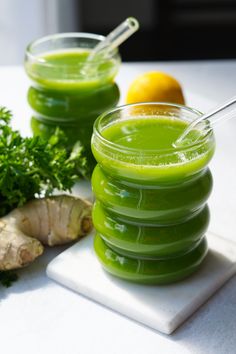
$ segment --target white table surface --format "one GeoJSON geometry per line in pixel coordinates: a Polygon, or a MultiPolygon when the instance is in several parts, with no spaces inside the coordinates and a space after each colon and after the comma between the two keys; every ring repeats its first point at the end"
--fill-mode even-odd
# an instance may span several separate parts
{"type": "MultiPolygon", "coordinates": [[[[157,354],[173,353],[177,354],[194,353],[221,354],[236,353],[236,277],[232,278],[224,287],[171,336],[166,336],[134,322],[58,285],[45,276],[45,268],[47,264],[61,249],[47,250],[46,254],[28,268],[19,272],[20,280],[8,289],[0,288],[0,352],[6,354],[20,353],[29,354],[53,353],[62,354],[157,354]]],[[[180,80],[186,92],[193,92],[201,95],[214,102],[221,102],[225,99],[236,94],[236,60],[229,61],[219,61],[167,63],[123,64],[118,77],[118,82],[122,90],[126,92],[129,82],[139,73],[150,70],[160,70],[168,72],[180,80]]],[[[210,201],[212,216],[210,229],[236,242],[236,120],[219,127],[216,132],[217,140],[217,149],[215,157],[211,165],[215,182],[215,188],[210,201]]],[[[21,67],[0,67],[0,105],[4,105],[13,110],[15,117],[14,126],[20,129],[25,134],[30,134],[29,124],[30,112],[26,100],[26,94],[29,83],[21,67]]]]}

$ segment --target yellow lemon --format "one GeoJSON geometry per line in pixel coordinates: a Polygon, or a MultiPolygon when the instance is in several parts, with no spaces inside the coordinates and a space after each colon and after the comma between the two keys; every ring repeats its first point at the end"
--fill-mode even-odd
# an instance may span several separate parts
{"type": "Polygon", "coordinates": [[[185,102],[181,86],[179,82],[174,78],[166,73],[160,72],[147,72],[137,77],[131,84],[128,90],[126,99],[126,103],[148,102],[167,102],[181,104],[185,104],[185,102]]]}

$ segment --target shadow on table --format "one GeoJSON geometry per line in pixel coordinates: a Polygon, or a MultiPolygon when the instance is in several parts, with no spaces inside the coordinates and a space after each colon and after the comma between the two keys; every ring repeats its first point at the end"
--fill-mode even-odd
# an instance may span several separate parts
{"type": "MultiPolygon", "coordinates": [[[[153,330],[152,331],[164,337],[170,341],[174,341],[183,348],[183,353],[190,352],[188,353],[217,354],[236,353],[236,277],[234,276],[221,285],[220,289],[213,293],[206,302],[202,305],[189,317],[170,335],[163,334],[157,331],[153,330]]],[[[208,266],[213,268],[218,265],[231,264],[233,263],[226,257],[215,251],[210,251],[207,259],[203,264],[203,268],[208,266]]],[[[178,284],[184,284],[184,281],[178,284]]],[[[197,274],[192,276],[194,277],[198,275],[197,274]]]]}
{"type": "Polygon", "coordinates": [[[236,353],[236,335],[235,337],[236,329],[236,276],[233,276],[227,283],[176,330],[170,337],[170,339],[177,342],[192,353],[222,354],[231,353],[236,353]]]}
{"type": "MultiPolygon", "coordinates": [[[[157,345],[158,343],[158,337],[161,336],[183,348],[183,353],[198,353],[217,354],[234,353],[236,346],[236,276],[226,283],[222,282],[225,273],[233,264],[231,260],[216,251],[210,251],[199,272],[195,273],[190,279],[195,283],[194,288],[194,293],[188,286],[187,296],[198,296],[198,289],[202,297],[207,291],[207,286],[218,286],[221,284],[222,288],[218,291],[207,301],[174,332],[170,335],[165,335],[146,326],[141,324],[143,328],[157,336],[157,345]],[[201,283],[203,278],[211,280],[201,288],[201,283]],[[222,268],[227,270],[222,272],[222,268]],[[234,351],[230,351],[233,347],[234,351]]],[[[152,316],[153,304],[153,300],[159,298],[164,301],[177,300],[183,295],[183,287],[185,287],[185,281],[180,282],[175,285],[162,286],[158,287],[152,286],[144,286],[136,284],[132,284],[115,278],[108,274],[106,274],[110,291],[112,292],[113,284],[123,291],[119,293],[122,299],[126,298],[127,300],[123,307],[132,308],[132,303],[139,302],[141,307],[143,306],[143,301],[145,301],[146,312],[152,316]]],[[[178,315],[184,319],[186,315],[186,309],[178,315]]],[[[160,311],[168,311],[168,308],[160,306],[160,311]]],[[[184,299],[188,300],[185,293],[184,299]]],[[[116,308],[115,312],[120,311],[116,308]]]]}
{"type": "MultiPolygon", "coordinates": [[[[221,286],[221,288],[217,291],[201,306],[174,331],[171,335],[163,334],[152,329],[150,330],[157,335],[165,338],[169,341],[173,341],[174,342],[183,348],[183,353],[212,354],[217,354],[236,353],[236,276],[233,276],[221,286]]],[[[231,262],[227,258],[215,251],[211,251],[210,254],[211,261],[217,262],[222,264],[231,262]]],[[[210,264],[206,261],[203,267],[207,266],[210,264]]],[[[151,329],[142,324],[147,330],[151,329]]],[[[184,283],[184,281],[179,283],[184,283]]]]}

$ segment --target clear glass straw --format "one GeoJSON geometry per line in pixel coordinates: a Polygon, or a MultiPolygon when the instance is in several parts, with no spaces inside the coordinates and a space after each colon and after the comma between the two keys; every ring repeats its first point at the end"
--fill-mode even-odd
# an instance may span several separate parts
{"type": "Polygon", "coordinates": [[[194,130],[200,132],[193,141],[191,136],[191,143],[197,142],[201,138],[202,138],[217,124],[236,117],[236,97],[234,97],[219,106],[194,120],[184,131],[174,143],[172,146],[179,147],[185,143],[189,136],[194,130]]]}
{"type": "Polygon", "coordinates": [[[116,48],[122,43],[128,39],[132,34],[138,30],[139,26],[139,24],[137,20],[133,17],[129,17],[111,32],[108,35],[105,39],[97,44],[93,49],[87,59],[87,61],[89,61],[93,60],[93,58],[99,54],[105,55],[112,50],[116,48]]]}

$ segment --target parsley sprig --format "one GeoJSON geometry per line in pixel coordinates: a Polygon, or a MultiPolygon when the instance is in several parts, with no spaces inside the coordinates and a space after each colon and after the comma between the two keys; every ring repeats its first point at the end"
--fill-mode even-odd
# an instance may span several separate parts
{"type": "Polygon", "coordinates": [[[87,166],[86,159],[83,155],[83,148],[79,142],[74,147],[71,151],[66,151],[65,146],[66,138],[63,132],[57,128],[47,142],[38,136],[25,138],[20,135],[19,131],[13,130],[10,125],[12,115],[10,111],[1,106],[0,111],[0,216],[4,215],[12,209],[23,204],[36,196],[47,196],[51,194],[54,189],[63,190],[70,190],[74,184],[79,174],[87,175],[87,166]]]}

